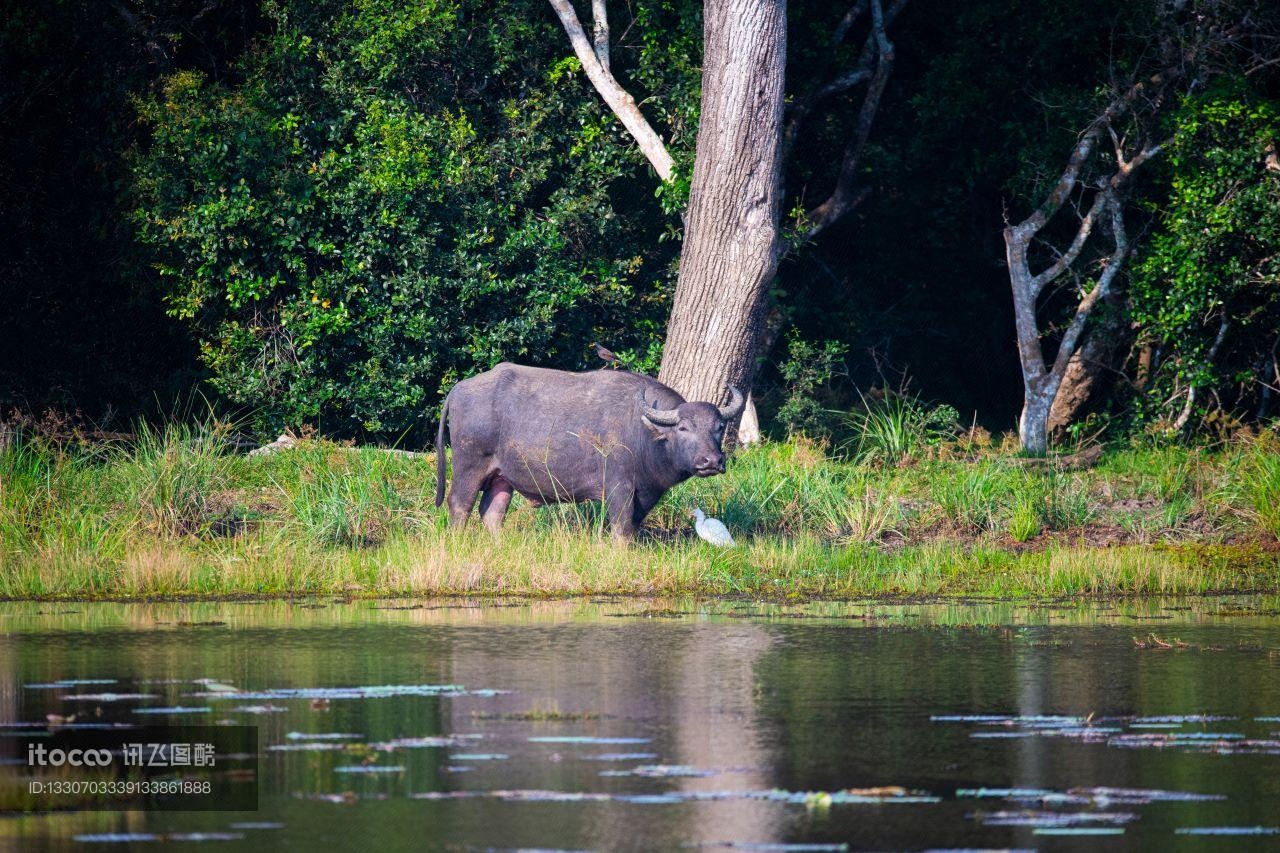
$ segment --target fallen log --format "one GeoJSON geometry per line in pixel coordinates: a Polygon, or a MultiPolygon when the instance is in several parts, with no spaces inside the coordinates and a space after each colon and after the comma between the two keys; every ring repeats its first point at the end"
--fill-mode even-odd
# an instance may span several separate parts
{"type": "MultiPolygon", "coordinates": [[[[283,433],[274,441],[248,451],[248,456],[257,457],[269,455],[300,446],[305,441],[289,433],[283,433]]],[[[363,447],[340,445],[335,445],[336,449],[351,451],[365,450],[366,449],[408,458],[428,457],[428,453],[416,451],[411,451],[395,448],[363,447]]]]}
{"type": "Polygon", "coordinates": [[[1099,445],[1093,445],[1076,453],[1064,456],[1050,457],[1012,457],[1009,462],[1029,469],[1042,470],[1072,471],[1087,469],[1096,466],[1103,452],[1103,447],[1099,445]]]}

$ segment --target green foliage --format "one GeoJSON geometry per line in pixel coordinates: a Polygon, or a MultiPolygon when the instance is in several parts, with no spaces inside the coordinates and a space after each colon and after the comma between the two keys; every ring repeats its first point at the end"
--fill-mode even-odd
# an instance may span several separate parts
{"type": "Polygon", "coordinates": [[[231,486],[238,459],[227,450],[224,431],[213,421],[193,424],[171,423],[159,428],[140,422],[137,427],[136,441],[131,448],[118,450],[122,463],[114,469],[117,477],[113,485],[118,499],[125,505],[136,504],[140,525],[158,535],[169,537],[207,534],[213,524],[221,520],[227,507],[223,505],[224,496],[231,486]]]}
{"type": "Polygon", "coordinates": [[[923,446],[954,436],[958,425],[958,414],[954,408],[945,404],[929,408],[917,398],[901,393],[886,392],[878,399],[862,398],[863,408],[849,413],[848,420],[853,436],[845,445],[851,452],[852,457],[860,461],[891,465],[898,464],[916,454],[923,446]]]}
{"type": "Polygon", "coordinates": [[[1267,168],[1280,134],[1280,102],[1264,98],[1240,84],[1228,84],[1185,100],[1174,117],[1175,129],[1168,151],[1169,196],[1159,211],[1158,226],[1132,276],[1133,313],[1148,341],[1161,348],[1162,358],[1147,407],[1152,415],[1168,414],[1164,405],[1174,391],[1192,386],[1222,390],[1221,400],[1236,383],[1244,381],[1245,397],[1223,402],[1248,402],[1258,391],[1251,377],[1261,357],[1268,373],[1280,312],[1280,172],[1267,168]],[[1230,324],[1222,346],[1212,361],[1209,355],[1224,319],[1230,324]]]}
{"type": "Polygon", "coordinates": [[[1276,445],[1274,434],[1264,434],[1261,438],[1237,451],[1230,474],[1216,498],[1232,510],[1243,515],[1259,530],[1269,536],[1280,540],[1280,450],[1276,445]]]}
{"type": "Polygon", "coordinates": [[[843,359],[847,352],[847,346],[837,341],[829,340],[820,345],[805,339],[793,331],[787,338],[788,355],[779,367],[785,390],[785,399],[775,417],[788,435],[801,434],[820,436],[828,432],[829,413],[819,400],[819,395],[835,376],[845,372],[843,359]]]}
{"type": "MultiPolygon", "coordinates": [[[[652,196],[656,179],[618,124],[590,90],[545,4],[527,0],[481,3],[476,0],[361,0],[355,4],[281,1],[267,6],[275,31],[244,58],[232,83],[185,71],[168,77],[162,93],[137,105],[152,138],[133,158],[137,226],[167,284],[168,311],[196,331],[216,388],[231,400],[254,407],[261,427],[311,422],[330,434],[396,434],[420,424],[455,380],[509,358],[568,368],[593,364],[586,345],[597,338],[625,350],[651,352],[663,329],[674,247],[656,239],[673,219],[652,196]]],[[[640,56],[685,58],[672,69],[654,59],[645,82],[671,101],[671,128],[682,136],[690,116],[674,107],[687,97],[692,25],[669,4],[636,21],[640,56]],[[673,27],[675,39],[658,39],[657,27],[673,27]]]]}

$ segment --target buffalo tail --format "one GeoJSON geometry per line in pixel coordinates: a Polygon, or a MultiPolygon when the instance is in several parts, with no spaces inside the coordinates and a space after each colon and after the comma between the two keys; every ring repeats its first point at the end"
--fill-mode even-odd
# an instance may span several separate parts
{"type": "Polygon", "coordinates": [[[439,507],[443,504],[445,496],[446,470],[447,463],[445,438],[449,404],[449,397],[447,396],[441,411],[435,446],[437,459],[436,464],[437,481],[436,485],[435,506],[439,507]]]}

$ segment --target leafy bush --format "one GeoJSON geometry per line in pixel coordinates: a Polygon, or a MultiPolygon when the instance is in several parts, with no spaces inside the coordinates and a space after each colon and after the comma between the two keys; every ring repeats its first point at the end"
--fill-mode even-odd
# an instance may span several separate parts
{"type": "MultiPolygon", "coordinates": [[[[215,387],[232,400],[254,407],[262,429],[316,422],[325,434],[398,434],[419,424],[456,380],[508,358],[564,367],[596,365],[586,346],[597,338],[625,351],[652,353],[659,346],[676,244],[658,238],[680,220],[653,193],[656,180],[633,144],[588,86],[546,4],[533,0],[409,2],[405,0],[281,1],[267,5],[273,32],[246,55],[229,79],[213,80],[191,71],[171,75],[158,95],[138,104],[152,139],[132,158],[137,230],[168,286],[167,309],[195,330],[215,387]]],[[[677,105],[687,103],[700,21],[666,2],[644,13],[613,56],[621,74],[635,61],[657,103],[647,108],[682,159],[693,138],[677,105]]]]}
{"type": "MultiPolygon", "coordinates": [[[[1147,387],[1146,415],[1165,424],[1185,403],[1190,387],[1215,390],[1199,397],[1234,412],[1255,406],[1262,387],[1252,377],[1260,368],[1269,375],[1274,356],[1275,332],[1280,316],[1280,178],[1268,165],[1276,155],[1276,130],[1280,125],[1280,102],[1266,97],[1235,81],[1187,98],[1174,116],[1174,131],[1164,168],[1170,173],[1168,196],[1158,218],[1158,225],[1134,270],[1131,290],[1134,319],[1141,325],[1143,338],[1161,353],[1147,387]]],[[[1236,427],[1235,418],[1223,418],[1227,435],[1236,427]]]]}
{"type": "Polygon", "coordinates": [[[819,393],[838,375],[844,372],[843,359],[847,351],[847,345],[834,341],[826,341],[820,345],[804,339],[794,332],[787,339],[787,357],[779,366],[785,389],[785,398],[776,415],[777,422],[791,435],[823,436],[829,432],[829,414],[818,398],[819,393]]]}

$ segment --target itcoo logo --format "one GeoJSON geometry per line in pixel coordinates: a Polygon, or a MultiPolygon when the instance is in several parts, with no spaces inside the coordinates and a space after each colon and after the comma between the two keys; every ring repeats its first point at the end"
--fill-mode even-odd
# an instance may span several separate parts
{"type": "Polygon", "coordinates": [[[65,766],[80,767],[84,766],[103,767],[111,765],[113,760],[112,751],[105,749],[49,749],[43,744],[29,744],[28,749],[28,765],[44,767],[51,766],[65,766]]]}

